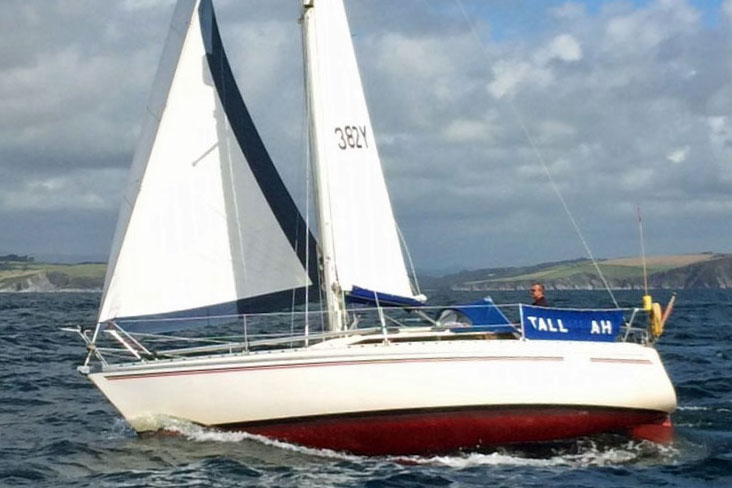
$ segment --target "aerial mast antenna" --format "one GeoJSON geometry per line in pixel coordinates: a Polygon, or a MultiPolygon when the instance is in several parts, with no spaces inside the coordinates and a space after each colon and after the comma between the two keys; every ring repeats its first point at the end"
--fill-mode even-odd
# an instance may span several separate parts
{"type": "Polygon", "coordinates": [[[646,311],[650,311],[652,306],[652,300],[648,290],[647,268],[645,252],[642,219],[640,208],[639,204],[637,207],[637,216],[639,231],[640,244],[643,272],[644,286],[643,307],[646,311]]]}

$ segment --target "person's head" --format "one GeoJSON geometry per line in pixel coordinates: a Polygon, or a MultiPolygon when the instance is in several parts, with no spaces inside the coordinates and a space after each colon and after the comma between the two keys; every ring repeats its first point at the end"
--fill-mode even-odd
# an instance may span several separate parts
{"type": "Polygon", "coordinates": [[[534,300],[537,300],[544,296],[544,293],[545,289],[544,285],[538,282],[536,282],[531,285],[531,290],[530,288],[531,295],[534,300]]]}

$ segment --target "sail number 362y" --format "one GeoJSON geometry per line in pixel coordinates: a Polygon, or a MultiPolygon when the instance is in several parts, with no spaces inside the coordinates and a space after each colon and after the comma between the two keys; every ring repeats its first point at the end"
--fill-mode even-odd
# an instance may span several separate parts
{"type": "Polygon", "coordinates": [[[338,148],[342,150],[368,148],[366,126],[359,126],[347,125],[342,127],[336,127],[334,131],[336,138],[338,148]]]}

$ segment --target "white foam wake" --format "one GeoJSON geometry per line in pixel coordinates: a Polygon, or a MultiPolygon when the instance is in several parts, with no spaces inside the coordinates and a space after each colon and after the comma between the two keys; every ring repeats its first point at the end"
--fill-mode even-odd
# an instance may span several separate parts
{"type": "Polygon", "coordinates": [[[527,457],[524,453],[501,450],[487,454],[476,453],[451,456],[417,457],[410,457],[405,459],[416,464],[440,465],[460,469],[478,466],[517,466],[540,467],[562,467],[577,468],[609,466],[640,463],[645,464],[667,464],[678,457],[679,452],[674,446],[665,446],[646,441],[629,441],[621,445],[609,446],[598,446],[594,441],[578,441],[577,448],[571,451],[558,449],[552,455],[540,457],[527,457]]]}
{"type": "Polygon", "coordinates": [[[683,411],[709,411],[720,412],[725,413],[732,412],[732,409],[721,407],[701,406],[687,405],[685,406],[678,406],[676,410],[683,411]]]}
{"type": "Polygon", "coordinates": [[[359,461],[364,458],[336,451],[325,449],[310,448],[298,445],[272,439],[259,435],[235,431],[224,431],[213,428],[205,427],[178,419],[168,418],[161,421],[162,428],[168,431],[174,432],[190,440],[200,442],[212,442],[235,443],[246,441],[255,441],[265,445],[309,455],[355,461],[359,461]]]}

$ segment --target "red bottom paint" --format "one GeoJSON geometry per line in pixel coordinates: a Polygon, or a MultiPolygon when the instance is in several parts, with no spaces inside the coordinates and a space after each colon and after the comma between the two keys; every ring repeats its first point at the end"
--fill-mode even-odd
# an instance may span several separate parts
{"type": "Polygon", "coordinates": [[[476,408],[447,411],[386,412],[373,414],[309,418],[262,424],[229,424],[216,427],[231,430],[243,431],[310,447],[343,451],[361,455],[425,455],[477,449],[508,444],[564,440],[587,435],[615,432],[642,434],[663,423],[668,417],[666,413],[640,410],[569,407],[548,407],[538,406],[514,408],[476,408]]]}
{"type": "Polygon", "coordinates": [[[648,424],[635,426],[629,430],[629,434],[633,439],[646,440],[660,444],[672,444],[674,437],[674,432],[670,417],[667,417],[661,424],[648,424]]]}

